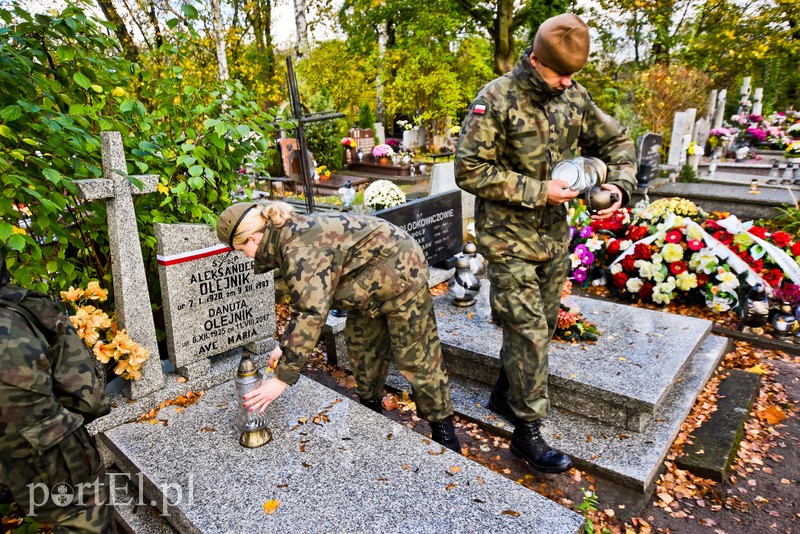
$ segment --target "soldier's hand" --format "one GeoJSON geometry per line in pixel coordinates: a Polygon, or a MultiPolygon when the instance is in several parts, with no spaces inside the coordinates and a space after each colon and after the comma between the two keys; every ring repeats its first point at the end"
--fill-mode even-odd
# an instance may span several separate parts
{"type": "Polygon", "coordinates": [[[282,355],[282,351],[280,347],[276,346],[270,353],[268,363],[268,367],[274,370],[276,366],[278,361],[282,355]]]}
{"type": "Polygon", "coordinates": [[[608,190],[616,193],[618,197],[618,201],[608,208],[598,212],[590,217],[594,220],[601,220],[609,217],[621,207],[624,196],[620,188],[613,184],[603,184],[600,189],[608,190]]]}
{"type": "Polygon", "coordinates": [[[579,195],[579,191],[569,190],[568,183],[562,180],[555,179],[547,181],[547,202],[551,205],[559,205],[570,201],[579,195]]]}
{"type": "Polygon", "coordinates": [[[259,413],[263,413],[264,409],[273,401],[281,395],[287,386],[286,383],[277,378],[271,378],[265,382],[259,387],[244,395],[244,401],[243,405],[252,412],[258,410],[259,413]]]}

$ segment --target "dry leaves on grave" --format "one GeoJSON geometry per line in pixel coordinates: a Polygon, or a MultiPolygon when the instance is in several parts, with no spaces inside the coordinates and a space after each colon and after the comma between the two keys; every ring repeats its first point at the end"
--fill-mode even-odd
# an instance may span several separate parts
{"type": "Polygon", "coordinates": [[[168,406],[177,406],[180,414],[181,409],[195,404],[206,393],[203,391],[198,391],[189,390],[185,394],[181,395],[174,399],[169,399],[160,403],[158,407],[151,410],[141,415],[135,422],[148,422],[152,424],[158,424],[157,417],[160,410],[168,406]]]}

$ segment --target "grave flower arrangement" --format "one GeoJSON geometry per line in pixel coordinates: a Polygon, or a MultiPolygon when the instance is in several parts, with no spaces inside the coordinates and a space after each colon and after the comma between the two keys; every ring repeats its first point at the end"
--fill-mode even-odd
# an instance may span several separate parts
{"type": "Polygon", "coordinates": [[[692,141],[687,148],[687,154],[690,156],[703,156],[704,152],[703,147],[699,145],[696,142],[692,141]]]}
{"type": "Polygon", "coordinates": [[[396,151],[400,148],[401,142],[399,139],[394,138],[390,138],[386,140],[386,144],[396,151]]]}
{"type": "Polygon", "coordinates": [[[330,179],[331,175],[331,172],[327,166],[324,165],[316,168],[316,173],[319,177],[320,180],[326,180],[330,179]]]}
{"type": "Polygon", "coordinates": [[[785,151],[785,157],[790,158],[800,158],[800,141],[794,141],[796,142],[789,143],[785,151]]]}
{"type": "Polygon", "coordinates": [[[592,220],[586,206],[580,203],[576,203],[569,209],[570,230],[572,238],[570,248],[570,268],[568,277],[574,282],[586,286],[590,281],[603,279],[608,265],[608,255],[619,253],[619,242],[613,237],[630,224],[630,211],[626,209],[619,210],[611,218],[598,221],[592,220]],[[616,242],[610,250],[608,244],[616,242]]]}
{"type": "Polygon", "coordinates": [[[393,155],[394,151],[390,145],[386,144],[379,144],[372,149],[372,154],[375,158],[388,157],[393,155]]]}
{"type": "Polygon", "coordinates": [[[341,145],[347,149],[354,149],[356,146],[356,142],[354,138],[350,137],[345,137],[340,140],[341,145]]]}
{"type": "Polygon", "coordinates": [[[723,146],[732,139],[734,135],[733,131],[727,128],[717,128],[709,131],[709,138],[708,142],[712,149],[721,146],[723,146]]]}
{"type": "Polygon", "coordinates": [[[403,204],[406,200],[405,195],[396,184],[388,180],[377,180],[369,185],[364,192],[364,203],[366,208],[370,211],[376,211],[403,204]]]}
{"type": "Polygon", "coordinates": [[[106,312],[94,305],[107,301],[108,290],[100,288],[98,281],[88,282],[86,289],[70,287],[68,291],[61,291],[61,299],[67,303],[74,313],[70,318],[80,337],[93,353],[96,359],[105,364],[115,360],[114,373],[127,380],[134,380],[141,377],[141,368],[150,356],[149,351],[131,339],[124,329],[118,329],[116,322],[110,318],[106,312]]]}
{"type": "Polygon", "coordinates": [[[596,341],[601,334],[596,325],[584,319],[581,313],[566,305],[563,301],[571,294],[572,288],[572,284],[569,280],[565,280],[562,290],[560,309],[559,310],[556,330],[554,336],[556,340],[572,342],[581,341],[596,341]]]}
{"type": "Polygon", "coordinates": [[[399,120],[398,122],[397,120],[397,125],[404,130],[412,130],[413,128],[413,123],[407,120],[399,120]]]}

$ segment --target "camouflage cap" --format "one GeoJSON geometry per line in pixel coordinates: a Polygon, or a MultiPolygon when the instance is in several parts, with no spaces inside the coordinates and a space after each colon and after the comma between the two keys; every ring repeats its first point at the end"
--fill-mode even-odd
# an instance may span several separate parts
{"type": "Polygon", "coordinates": [[[545,65],[560,74],[572,74],[582,69],[588,58],[590,46],[590,39],[588,27],[578,16],[570,13],[566,13],[549,18],[544,21],[539,28],[534,39],[533,50],[535,57],[545,65]]]}
{"type": "Polygon", "coordinates": [[[216,230],[218,238],[221,242],[233,247],[233,240],[240,224],[247,213],[259,205],[254,202],[243,202],[234,204],[224,210],[220,215],[218,219],[216,230]]]}

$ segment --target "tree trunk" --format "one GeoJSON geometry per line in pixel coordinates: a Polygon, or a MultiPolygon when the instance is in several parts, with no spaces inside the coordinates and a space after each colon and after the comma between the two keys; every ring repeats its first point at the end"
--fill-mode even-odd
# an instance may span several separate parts
{"type": "Polygon", "coordinates": [[[120,43],[125,58],[132,62],[138,61],[138,51],[123,21],[117,11],[111,0],[97,0],[107,20],[114,25],[114,31],[120,43]]]}
{"type": "Polygon", "coordinates": [[[229,74],[226,53],[225,38],[224,29],[222,25],[222,21],[219,0],[211,0],[212,13],[214,30],[216,45],[216,54],[218,62],[219,80],[224,81],[229,80],[229,74]]]}
{"type": "Polygon", "coordinates": [[[513,34],[514,30],[513,20],[514,12],[514,5],[513,0],[498,0],[496,16],[494,21],[492,34],[494,42],[494,66],[496,75],[502,75],[512,70],[516,60],[514,46],[513,34]]]}
{"type": "Polygon", "coordinates": [[[294,0],[295,20],[297,39],[296,49],[297,57],[302,57],[308,48],[308,37],[306,17],[306,4],[305,0],[294,0]]]}
{"type": "Polygon", "coordinates": [[[376,78],[376,121],[385,125],[385,103],[383,97],[383,82],[382,77],[383,61],[386,55],[388,36],[388,22],[381,23],[378,29],[378,54],[379,52],[378,68],[376,78]]]}

